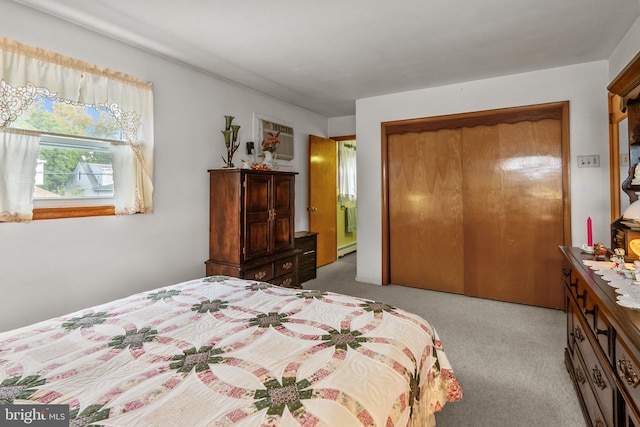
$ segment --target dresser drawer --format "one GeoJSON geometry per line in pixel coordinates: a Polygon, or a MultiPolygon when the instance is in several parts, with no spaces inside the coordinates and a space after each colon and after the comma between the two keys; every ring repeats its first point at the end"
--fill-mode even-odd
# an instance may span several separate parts
{"type": "Polygon", "coordinates": [[[640,418],[629,405],[625,402],[624,408],[623,421],[621,425],[625,427],[640,427],[640,418]]]}
{"type": "Polygon", "coordinates": [[[277,277],[294,272],[297,268],[297,256],[291,256],[274,262],[274,276],[277,277]]]}
{"type": "Polygon", "coordinates": [[[615,352],[615,358],[616,360],[615,369],[623,387],[631,401],[636,402],[640,402],[640,366],[635,357],[631,356],[627,345],[620,336],[616,337],[615,352]]]}
{"type": "Polygon", "coordinates": [[[577,350],[572,360],[574,369],[573,375],[586,409],[588,413],[588,417],[591,422],[591,426],[596,427],[613,427],[613,411],[610,416],[611,421],[606,421],[602,411],[597,401],[590,384],[589,370],[585,366],[579,351],[577,350]]]}
{"type": "Polygon", "coordinates": [[[567,348],[572,356],[573,354],[575,345],[576,337],[575,335],[581,331],[576,330],[576,320],[574,311],[575,309],[575,305],[572,300],[571,296],[565,294],[566,303],[565,308],[566,306],[567,317],[567,348]]]}
{"type": "Polygon", "coordinates": [[[596,320],[594,328],[594,333],[598,341],[599,345],[606,357],[610,365],[613,366],[613,350],[614,340],[613,338],[615,334],[614,329],[609,321],[599,308],[596,314],[596,320]]]}
{"type": "Polygon", "coordinates": [[[590,327],[586,324],[580,312],[577,313],[573,312],[574,322],[574,338],[576,346],[574,361],[579,358],[584,362],[583,367],[583,375],[593,391],[594,396],[596,396],[601,408],[601,412],[607,416],[604,419],[608,425],[613,425],[615,390],[615,385],[612,380],[607,375],[608,364],[604,369],[592,346],[589,336],[593,337],[590,327]]]}
{"type": "Polygon", "coordinates": [[[297,238],[296,241],[296,249],[299,249],[303,251],[303,254],[307,252],[311,251],[315,252],[316,248],[316,240],[314,236],[311,236],[314,238],[307,238],[309,237],[301,238],[297,238]]]}
{"type": "Polygon", "coordinates": [[[273,263],[269,263],[264,265],[249,269],[244,272],[242,278],[251,280],[266,281],[270,281],[274,278],[274,274],[273,263]]]}
{"type": "Polygon", "coordinates": [[[581,354],[584,361],[585,375],[592,389],[601,410],[601,413],[606,415],[603,418],[607,425],[614,426],[614,416],[615,382],[607,376],[609,371],[602,365],[590,346],[585,346],[584,350],[581,354]]]}
{"type": "Polygon", "coordinates": [[[603,354],[607,357],[609,364],[612,364],[611,346],[609,341],[613,334],[610,322],[606,318],[601,311],[598,304],[591,295],[587,292],[584,299],[585,303],[582,312],[587,323],[597,340],[597,343],[603,354]]]}

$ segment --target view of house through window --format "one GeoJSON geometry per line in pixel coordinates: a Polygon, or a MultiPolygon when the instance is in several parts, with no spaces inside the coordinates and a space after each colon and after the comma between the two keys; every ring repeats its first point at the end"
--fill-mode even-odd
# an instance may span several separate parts
{"type": "Polygon", "coordinates": [[[11,124],[12,128],[36,131],[42,133],[36,172],[36,179],[34,191],[34,204],[40,207],[89,205],[94,204],[113,204],[108,199],[112,200],[114,195],[113,174],[110,145],[111,141],[121,140],[121,130],[109,113],[91,106],[79,105],[38,97],[26,112],[11,124]]]}

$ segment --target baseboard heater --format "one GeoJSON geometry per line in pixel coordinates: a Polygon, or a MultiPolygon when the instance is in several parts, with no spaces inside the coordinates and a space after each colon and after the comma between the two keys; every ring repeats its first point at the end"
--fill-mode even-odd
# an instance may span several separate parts
{"type": "Polygon", "coordinates": [[[353,242],[353,243],[348,244],[338,248],[338,256],[340,257],[355,251],[357,250],[357,242],[353,242]]]}

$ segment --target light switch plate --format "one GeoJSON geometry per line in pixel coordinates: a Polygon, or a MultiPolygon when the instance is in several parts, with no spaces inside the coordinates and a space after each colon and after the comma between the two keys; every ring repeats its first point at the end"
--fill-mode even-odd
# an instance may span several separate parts
{"type": "Polygon", "coordinates": [[[599,155],[581,155],[583,156],[578,156],[578,167],[580,168],[591,167],[600,167],[600,160],[599,155]]]}

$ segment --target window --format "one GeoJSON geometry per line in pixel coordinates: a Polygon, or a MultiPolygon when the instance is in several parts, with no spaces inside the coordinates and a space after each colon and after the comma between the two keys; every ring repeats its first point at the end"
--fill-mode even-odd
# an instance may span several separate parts
{"type": "Polygon", "coordinates": [[[38,96],[19,118],[12,123],[9,129],[16,129],[38,131],[40,138],[33,197],[35,208],[106,205],[114,206],[114,187],[112,157],[110,147],[114,137],[120,143],[122,133],[113,118],[92,106],[78,106],[38,96]]]}
{"type": "Polygon", "coordinates": [[[153,101],[152,86],[126,74],[116,72],[38,48],[26,46],[0,36],[0,168],[4,173],[0,175],[0,221],[29,221],[35,217],[83,216],[97,214],[127,214],[152,212],[153,138],[153,101]],[[48,209],[58,209],[54,215],[39,215],[48,209]]]}
{"type": "Polygon", "coordinates": [[[113,205],[114,187],[112,157],[109,147],[109,143],[104,141],[43,135],[40,139],[40,146],[34,191],[34,207],[40,208],[47,207],[99,205],[113,205]]]}

